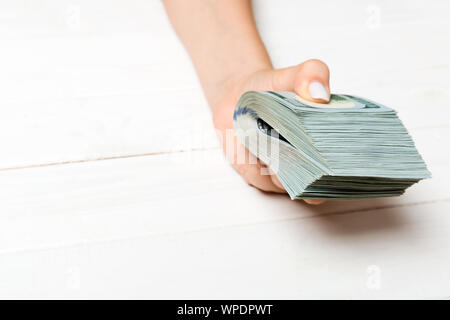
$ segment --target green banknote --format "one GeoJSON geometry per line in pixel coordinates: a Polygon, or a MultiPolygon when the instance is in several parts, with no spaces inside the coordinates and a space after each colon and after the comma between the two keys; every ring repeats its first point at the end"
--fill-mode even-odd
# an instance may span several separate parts
{"type": "Polygon", "coordinates": [[[393,109],[363,98],[349,95],[332,95],[329,104],[313,103],[300,98],[291,92],[250,91],[243,94],[236,106],[233,117],[235,132],[242,143],[256,156],[266,163],[278,177],[292,199],[357,199],[396,196],[401,195],[408,187],[421,180],[431,176],[406,129],[393,109]]]}

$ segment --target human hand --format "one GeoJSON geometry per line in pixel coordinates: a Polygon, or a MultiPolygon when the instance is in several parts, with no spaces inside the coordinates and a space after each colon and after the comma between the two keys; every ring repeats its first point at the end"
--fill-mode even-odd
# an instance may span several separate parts
{"type": "MultiPolygon", "coordinates": [[[[286,192],[275,174],[267,175],[267,165],[256,159],[248,161],[253,157],[250,153],[234,134],[233,123],[233,114],[237,101],[244,92],[254,90],[277,91],[295,91],[298,95],[307,100],[320,103],[327,103],[330,97],[329,78],[329,70],[326,64],[319,60],[314,59],[306,61],[299,65],[281,69],[264,69],[241,76],[234,77],[222,85],[223,90],[215,90],[220,94],[212,107],[214,125],[219,134],[223,149],[228,159],[234,167],[248,184],[264,191],[282,193],[286,192]],[[245,164],[237,161],[237,154],[245,154],[245,164]]],[[[304,199],[307,204],[321,204],[322,200],[304,199]]]]}
{"type": "MultiPolygon", "coordinates": [[[[294,91],[304,99],[325,104],[329,99],[329,71],[327,66],[319,60],[309,60],[299,65],[282,69],[274,70],[268,53],[258,32],[252,10],[251,0],[227,0],[215,1],[193,0],[163,0],[166,10],[175,30],[189,53],[203,88],[207,100],[212,110],[214,124],[219,133],[226,156],[248,184],[265,191],[282,193],[286,192],[276,176],[262,174],[261,169],[267,172],[267,166],[258,160],[247,161],[243,164],[237,162],[237,155],[244,155],[249,160],[253,157],[245,147],[238,141],[233,128],[233,114],[237,101],[244,92],[253,90],[294,91]]],[[[321,200],[305,200],[309,204],[319,204],[321,200]]]]}

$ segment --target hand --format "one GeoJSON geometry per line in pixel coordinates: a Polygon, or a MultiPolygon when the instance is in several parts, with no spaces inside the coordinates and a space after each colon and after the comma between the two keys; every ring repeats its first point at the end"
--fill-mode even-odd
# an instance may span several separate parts
{"type": "MultiPolygon", "coordinates": [[[[175,30],[189,53],[203,88],[207,100],[212,110],[214,123],[222,139],[225,154],[247,183],[262,190],[272,192],[286,192],[275,175],[261,175],[261,169],[265,166],[262,162],[247,161],[247,164],[238,164],[234,156],[245,154],[248,160],[252,156],[234,135],[233,124],[233,111],[238,100],[244,92],[252,90],[293,91],[305,99],[325,104],[329,99],[329,71],[327,66],[319,60],[309,60],[297,66],[277,70],[273,70],[271,60],[257,29],[250,0],[217,0],[213,1],[197,0],[163,0],[169,18],[175,30]],[[227,155],[226,148],[230,143],[235,151],[227,155]],[[232,134],[229,139],[227,133],[232,134]]],[[[318,200],[304,200],[308,203],[317,204],[323,202],[318,200]]]]}
{"type": "MultiPolygon", "coordinates": [[[[233,125],[233,114],[237,101],[244,92],[252,90],[289,91],[294,91],[303,98],[310,101],[322,103],[327,103],[330,97],[329,78],[329,70],[326,64],[319,60],[308,60],[299,65],[276,70],[272,69],[266,69],[257,71],[250,74],[234,78],[229,80],[222,86],[223,91],[218,90],[215,92],[224,92],[215,100],[217,101],[212,108],[213,112],[213,119],[215,127],[220,133],[223,150],[231,163],[248,184],[264,191],[282,193],[286,192],[276,175],[267,175],[261,174],[262,170],[268,167],[257,158],[256,162],[237,163],[236,155],[243,151],[246,155],[246,159],[253,157],[245,147],[234,134],[233,125]],[[227,147],[225,143],[228,130],[228,138],[232,132],[232,145],[234,149],[232,153],[227,154],[227,147]]],[[[318,200],[304,199],[309,204],[319,204],[324,201],[318,200]]]]}

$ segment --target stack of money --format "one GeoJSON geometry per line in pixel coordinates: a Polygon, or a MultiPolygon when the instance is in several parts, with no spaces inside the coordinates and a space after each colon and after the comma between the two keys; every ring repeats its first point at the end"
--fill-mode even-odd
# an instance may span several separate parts
{"type": "Polygon", "coordinates": [[[332,95],[329,104],[321,104],[307,101],[290,92],[262,92],[250,91],[242,95],[234,111],[234,128],[239,139],[252,153],[266,163],[278,177],[292,199],[357,199],[396,196],[401,195],[407,188],[420,180],[431,176],[423,160],[416,149],[413,141],[394,110],[380,104],[358,97],[347,95],[332,95]]]}

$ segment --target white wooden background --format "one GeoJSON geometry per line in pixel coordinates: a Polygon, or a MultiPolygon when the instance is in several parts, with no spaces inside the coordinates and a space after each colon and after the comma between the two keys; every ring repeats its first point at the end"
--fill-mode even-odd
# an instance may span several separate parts
{"type": "Polygon", "coordinates": [[[450,3],[445,0],[282,1],[254,0],[257,22],[276,67],[292,65],[309,58],[321,58],[331,66],[333,92],[360,94],[397,109],[434,176],[415,186],[400,198],[365,201],[330,202],[314,208],[284,196],[265,194],[245,185],[223,158],[214,135],[207,106],[189,59],[170,27],[160,0],[2,0],[0,6],[0,298],[450,298],[450,3]]]}

